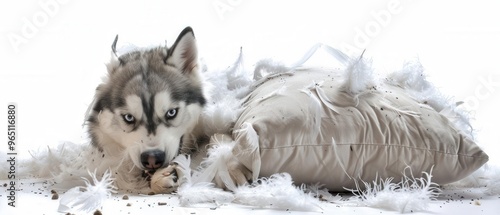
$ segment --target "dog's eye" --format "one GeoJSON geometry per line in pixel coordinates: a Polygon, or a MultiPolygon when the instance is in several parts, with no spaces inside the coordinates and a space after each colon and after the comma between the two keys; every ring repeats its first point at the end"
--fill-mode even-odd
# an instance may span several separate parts
{"type": "Polygon", "coordinates": [[[125,114],[124,116],[123,114],[123,118],[125,122],[129,124],[133,124],[135,121],[135,119],[133,115],[129,114],[125,114]]]}
{"type": "Polygon", "coordinates": [[[166,120],[171,120],[175,118],[177,114],[178,110],[178,108],[176,108],[168,110],[166,114],[165,115],[166,120]]]}

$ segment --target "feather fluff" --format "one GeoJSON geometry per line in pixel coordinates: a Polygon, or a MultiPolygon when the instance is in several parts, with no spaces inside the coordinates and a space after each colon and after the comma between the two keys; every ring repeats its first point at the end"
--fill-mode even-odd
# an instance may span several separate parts
{"type": "Polygon", "coordinates": [[[418,60],[418,59],[406,62],[401,70],[389,74],[386,80],[387,83],[405,89],[408,94],[421,103],[429,106],[440,113],[451,121],[463,134],[472,139],[474,138],[474,131],[470,123],[470,117],[467,112],[459,107],[462,102],[454,102],[448,97],[442,94],[433,84],[428,81],[424,72],[424,68],[418,60]]]}
{"type": "Polygon", "coordinates": [[[344,66],[348,64],[349,60],[349,58],[346,54],[339,50],[321,43],[318,43],[309,49],[309,51],[304,54],[305,55],[290,67],[291,68],[297,68],[303,65],[304,64],[315,54],[317,50],[321,48],[333,57],[340,63],[344,66]]]}
{"type": "Polygon", "coordinates": [[[481,193],[483,193],[491,196],[496,195],[500,195],[500,166],[490,164],[486,164],[481,168],[476,171],[472,174],[462,180],[443,186],[448,189],[472,188],[479,189],[481,193]]]}
{"type": "Polygon", "coordinates": [[[207,91],[208,102],[202,113],[201,120],[206,135],[210,136],[216,133],[227,133],[241,112],[241,103],[240,98],[247,95],[252,81],[248,73],[244,70],[243,63],[243,53],[242,49],[238,58],[233,65],[224,71],[204,72],[205,80],[204,86],[207,91]]]}
{"type": "Polygon", "coordinates": [[[492,167],[485,173],[483,177],[485,180],[485,186],[486,188],[485,193],[492,196],[495,195],[500,195],[500,169],[497,165],[496,167],[492,167]]]}
{"type": "Polygon", "coordinates": [[[286,209],[298,211],[318,211],[321,209],[320,202],[309,193],[304,192],[304,187],[301,188],[294,186],[291,177],[288,173],[283,173],[279,174],[275,174],[267,178],[262,178],[251,185],[238,187],[234,192],[236,202],[247,205],[263,208],[286,209]]]}
{"type": "Polygon", "coordinates": [[[259,149],[259,136],[250,123],[243,123],[240,129],[236,130],[235,132],[237,135],[237,139],[238,144],[234,147],[233,152],[237,152],[236,156],[240,159],[246,160],[250,160],[252,163],[245,164],[253,173],[252,180],[256,180],[258,177],[259,172],[260,174],[261,161],[259,149]],[[242,140],[239,138],[245,138],[242,140]]]}
{"type": "Polygon", "coordinates": [[[181,206],[185,207],[192,206],[197,204],[206,203],[214,203],[217,205],[232,202],[234,198],[233,194],[225,191],[219,188],[216,188],[213,183],[205,182],[201,182],[193,184],[191,183],[186,183],[179,187],[177,194],[179,195],[179,201],[181,206]]]}
{"type": "Polygon", "coordinates": [[[83,187],[79,186],[73,188],[69,190],[61,196],[58,212],[77,212],[79,211],[88,213],[94,211],[99,208],[102,204],[111,194],[116,188],[112,185],[113,181],[111,174],[108,170],[103,176],[101,180],[99,181],[96,176],[96,172],[92,173],[88,172],[93,181],[92,184],[87,178],[82,178],[87,186],[83,187]]]}
{"type": "Polygon", "coordinates": [[[190,166],[190,157],[182,156],[178,156],[172,161],[178,164],[183,171],[183,176],[180,180],[181,184],[177,192],[179,196],[180,205],[185,207],[203,203],[215,203],[216,205],[231,202],[234,198],[230,192],[226,192],[219,188],[216,188],[214,184],[210,182],[201,182],[193,183],[190,166]]]}
{"type": "Polygon", "coordinates": [[[342,197],[338,194],[336,195],[332,195],[326,188],[322,188],[323,185],[316,183],[317,184],[313,184],[305,186],[304,192],[312,195],[319,200],[333,203],[334,202],[341,201],[342,197]]]}
{"type": "Polygon", "coordinates": [[[291,68],[274,61],[270,59],[265,59],[258,62],[257,63],[255,67],[254,74],[254,78],[253,76],[254,81],[258,81],[264,78],[264,77],[269,76],[276,74],[281,74],[285,73],[290,72],[291,68]]]}
{"type": "Polygon", "coordinates": [[[346,92],[350,94],[355,98],[356,98],[362,93],[375,86],[376,86],[376,81],[371,67],[371,63],[363,58],[363,54],[357,59],[351,59],[349,64],[346,69],[345,74],[345,81],[342,87],[346,92]]]}
{"type": "Polygon", "coordinates": [[[227,142],[227,141],[217,139],[215,135],[211,141],[217,143],[213,145],[208,151],[208,155],[206,159],[201,163],[201,166],[204,167],[199,173],[195,173],[193,177],[193,183],[204,182],[210,182],[215,179],[219,186],[224,186],[231,190],[236,188],[236,186],[230,177],[229,172],[227,167],[227,163],[232,159],[234,159],[234,156],[232,152],[234,145],[234,141],[227,142]]]}
{"type": "Polygon", "coordinates": [[[371,184],[367,182],[362,182],[366,189],[361,189],[357,182],[357,190],[347,189],[355,195],[351,200],[358,203],[358,205],[379,208],[396,211],[403,213],[422,211],[424,211],[429,207],[429,203],[437,197],[441,191],[436,184],[431,181],[432,175],[432,168],[430,173],[424,172],[425,177],[420,178],[416,178],[412,175],[406,176],[406,168],[401,182],[397,183],[392,183],[393,178],[382,179],[376,180],[371,184]]]}

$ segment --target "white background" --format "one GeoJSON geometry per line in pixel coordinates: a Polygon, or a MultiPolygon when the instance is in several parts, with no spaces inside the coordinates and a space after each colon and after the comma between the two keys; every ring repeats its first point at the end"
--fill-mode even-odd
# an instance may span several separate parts
{"type": "MultiPolygon", "coordinates": [[[[353,54],[359,54],[366,48],[365,56],[372,58],[374,67],[381,73],[400,68],[405,60],[418,58],[426,69],[429,79],[454,101],[465,101],[465,105],[471,112],[479,143],[490,156],[491,163],[500,163],[496,155],[500,151],[499,142],[500,136],[498,106],[500,102],[500,17],[498,1],[407,1],[403,0],[359,1],[286,1],[243,0],[125,1],[32,0],[28,1],[1,1],[0,10],[0,153],[7,152],[6,132],[7,102],[18,103],[18,150],[22,156],[29,156],[26,150],[35,150],[48,145],[54,146],[63,141],[84,142],[82,125],[86,109],[92,99],[95,87],[106,73],[104,65],[110,57],[110,46],[116,34],[120,35],[119,46],[128,43],[140,45],[162,45],[166,39],[169,46],[185,26],[192,26],[198,41],[200,55],[210,70],[222,69],[234,63],[241,46],[245,55],[245,66],[250,69],[256,61],[262,58],[272,58],[287,64],[295,62],[314,44],[321,42],[353,54]]],[[[336,66],[334,62],[316,60],[318,64],[336,66]]]]}

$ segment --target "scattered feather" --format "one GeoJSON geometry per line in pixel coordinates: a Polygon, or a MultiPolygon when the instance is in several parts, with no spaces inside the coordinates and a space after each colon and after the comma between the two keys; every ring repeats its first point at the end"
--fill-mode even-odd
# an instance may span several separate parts
{"type": "Polygon", "coordinates": [[[371,67],[371,63],[364,59],[362,54],[358,59],[352,59],[346,69],[345,74],[345,81],[342,87],[346,92],[352,95],[355,99],[361,94],[365,92],[370,88],[376,86],[375,78],[373,74],[373,70],[371,67]]]}
{"type": "Polygon", "coordinates": [[[321,48],[333,57],[343,65],[347,65],[349,61],[349,57],[346,54],[339,50],[321,43],[319,43],[315,45],[307,52],[306,52],[304,56],[299,60],[296,63],[292,64],[291,68],[296,68],[301,66],[307,62],[316,52],[317,50],[321,48]]]}
{"type": "Polygon", "coordinates": [[[77,212],[79,211],[89,213],[101,207],[102,203],[107,199],[116,188],[112,185],[113,181],[111,177],[111,173],[107,170],[100,181],[96,178],[96,173],[88,173],[92,179],[92,183],[86,178],[82,178],[87,186],[84,187],[80,186],[72,188],[62,195],[59,206],[58,211],[61,212],[77,212]]]}
{"type": "Polygon", "coordinates": [[[259,149],[259,136],[250,123],[243,123],[240,129],[233,131],[237,134],[236,141],[238,144],[234,145],[233,153],[235,153],[239,160],[246,160],[252,163],[245,164],[253,173],[252,180],[256,180],[258,177],[260,172],[261,162],[260,154],[259,149]]]}
{"type": "Polygon", "coordinates": [[[258,62],[257,63],[255,67],[254,74],[254,78],[253,76],[254,81],[258,81],[262,79],[267,76],[271,76],[277,74],[281,74],[286,73],[291,71],[292,69],[284,65],[274,61],[270,59],[265,59],[258,62]]]}
{"type": "Polygon", "coordinates": [[[437,197],[441,191],[434,182],[431,181],[432,175],[432,168],[430,173],[424,172],[425,177],[415,178],[411,173],[411,176],[406,176],[406,170],[400,183],[393,183],[393,178],[374,180],[372,184],[362,181],[366,189],[361,189],[358,183],[355,185],[357,186],[356,190],[346,189],[350,191],[355,195],[353,201],[357,201],[358,205],[379,208],[396,211],[403,213],[423,211],[429,208],[429,203],[437,197]]]}
{"type": "Polygon", "coordinates": [[[217,205],[232,202],[234,198],[233,194],[225,191],[219,188],[216,188],[213,183],[205,182],[200,182],[195,184],[187,183],[184,184],[179,187],[178,191],[180,206],[186,207],[193,206],[197,204],[206,203],[214,203],[217,205]]]}
{"type": "Polygon", "coordinates": [[[449,184],[445,185],[445,189],[456,189],[471,188],[475,188],[481,190],[481,193],[492,196],[496,195],[500,195],[500,166],[497,165],[487,164],[482,167],[467,177],[459,181],[449,184]]]}
{"type": "Polygon", "coordinates": [[[192,206],[197,204],[208,203],[215,203],[216,205],[231,202],[234,198],[230,192],[226,192],[219,188],[216,188],[214,184],[210,182],[201,182],[193,183],[190,166],[190,157],[182,156],[178,156],[172,161],[178,164],[180,168],[184,171],[183,176],[180,180],[181,184],[177,192],[179,196],[180,205],[184,207],[192,206]]]}
{"type": "Polygon", "coordinates": [[[206,88],[208,101],[203,111],[201,118],[201,125],[202,123],[207,137],[217,133],[226,133],[229,131],[239,115],[242,109],[240,99],[248,94],[249,90],[249,87],[252,83],[251,77],[243,67],[243,52],[240,50],[240,55],[233,65],[224,71],[217,71],[204,73],[205,79],[204,88],[206,88]]]}
{"type": "MultiPolygon", "coordinates": [[[[190,159],[185,157],[175,161],[186,170],[178,193],[181,206],[191,206],[204,203],[222,204],[232,202],[263,208],[286,209],[304,211],[317,211],[321,209],[319,199],[334,202],[341,200],[339,196],[333,196],[319,185],[296,187],[288,173],[276,174],[268,178],[264,178],[253,184],[239,187],[229,185],[234,192],[227,192],[217,187],[210,181],[217,176],[228,184],[230,180],[225,163],[234,158],[233,151],[235,147],[234,141],[229,141],[211,149],[201,171],[193,171],[193,178],[189,167],[190,159]]],[[[255,67],[254,73],[248,72],[244,68],[242,51],[234,64],[225,71],[205,71],[208,101],[202,116],[202,124],[208,136],[217,133],[228,133],[241,111],[241,100],[255,87],[265,82],[269,78],[281,75],[294,75],[292,70],[303,65],[320,48],[326,51],[346,67],[344,90],[355,97],[361,95],[376,84],[370,63],[362,57],[352,59],[338,50],[322,44],[318,44],[305,54],[303,58],[290,67],[268,60],[260,61],[255,67]]],[[[28,162],[20,161],[19,165],[26,168],[20,170],[18,177],[24,178],[30,175],[35,177],[51,179],[59,184],[64,183],[74,188],[59,196],[60,203],[59,212],[76,211],[92,212],[99,208],[114,189],[110,172],[106,172],[99,182],[96,177],[96,173],[91,174],[83,170],[89,167],[84,164],[95,157],[97,163],[101,163],[100,154],[92,154],[89,145],[62,143],[56,148],[32,152],[32,157],[28,162]],[[86,176],[90,175],[93,185],[89,179],[80,180],[79,176],[86,176]],[[77,183],[86,185],[74,187],[77,183]]],[[[394,210],[404,213],[412,211],[424,211],[440,191],[431,180],[431,173],[424,173],[425,177],[418,178],[404,176],[401,182],[394,184],[392,178],[375,180],[372,184],[363,182],[364,190],[358,185],[357,190],[351,190],[356,196],[351,200],[359,205],[394,210]]],[[[466,133],[472,133],[467,113],[460,110],[459,104],[442,95],[423,75],[423,66],[418,61],[406,63],[402,69],[388,76],[386,83],[404,88],[409,94],[423,104],[433,108],[454,122],[456,126],[466,133]]],[[[500,168],[482,168],[471,176],[452,185],[466,187],[475,186],[484,188],[484,194],[495,195],[500,194],[500,168]]],[[[249,123],[234,132],[240,132],[250,145],[245,152],[249,155],[258,155],[258,135],[249,123]]],[[[320,82],[315,82],[306,90],[310,93],[315,93],[320,102],[333,110],[333,100],[329,100],[322,91],[320,82]]],[[[129,45],[128,49],[118,50],[118,56],[138,49],[129,45]]],[[[112,69],[118,65],[118,60],[114,54],[108,68],[112,69]]],[[[268,96],[279,96],[287,87],[280,88],[268,96]]],[[[0,167],[0,172],[6,172],[6,167],[0,167]]],[[[405,113],[395,107],[394,111],[405,113]]],[[[258,170],[253,169],[254,174],[259,174],[258,170]]],[[[260,163],[260,158],[252,160],[260,163]]],[[[342,113],[339,108],[335,112],[342,113]]],[[[1,153],[0,158],[6,158],[1,153]]],[[[260,166],[256,162],[253,166],[260,166]]]]}
{"type": "Polygon", "coordinates": [[[234,147],[234,141],[230,141],[228,142],[223,139],[217,139],[217,136],[213,136],[213,141],[218,142],[209,149],[207,158],[200,164],[205,168],[198,174],[195,174],[194,182],[210,182],[214,180],[216,181],[218,186],[225,187],[231,190],[235,190],[236,186],[230,177],[227,165],[231,159],[235,159],[232,151],[234,147]]]}
{"type": "Polygon", "coordinates": [[[336,202],[341,200],[343,198],[338,194],[334,196],[325,188],[321,188],[324,186],[318,183],[317,183],[305,187],[304,192],[309,193],[319,200],[321,201],[332,202],[336,202]]]}
{"type": "Polygon", "coordinates": [[[444,95],[432,83],[428,81],[424,72],[424,68],[418,60],[418,59],[406,62],[401,70],[392,73],[387,76],[386,83],[403,88],[410,96],[421,103],[429,106],[440,113],[451,121],[455,126],[458,129],[466,136],[474,140],[474,131],[470,122],[470,117],[468,112],[460,108],[460,106],[463,102],[452,101],[451,98],[444,95]]]}
{"type": "Polygon", "coordinates": [[[321,209],[319,200],[309,193],[304,192],[304,188],[294,186],[291,177],[288,173],[283,173],[279,174],[275,174],[267,178],[262,178],[253,184],[239,187],[234,192],[235,198],[235,202],[243,204],[263,208],[286,209],[298,211],[320,211],[321,209]]]}

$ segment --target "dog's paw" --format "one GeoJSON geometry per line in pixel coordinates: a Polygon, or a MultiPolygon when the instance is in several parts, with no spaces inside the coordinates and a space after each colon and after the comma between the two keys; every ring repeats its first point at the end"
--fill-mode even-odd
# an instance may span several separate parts
{"type": "Polygon", "coordinates": [[[175,192],[180,185],[180,181],[179,179],[183,177],[183,170],[176,164],[172,164],[162,169],[157,170],[153,175],[151,178],[150,187],[152,191],[153,192],[158,194],[160,193],[164,193],[169,194],[175,192]]]}
{"type": "Polygon", "coordinates": [[[228,168],[229,174],[237,186],[240,186],[250,182],[252,178],[252,171],[251,171],[243,165],[243,164],[236,160],[233,161],[228,163],[228,168]]]}
{"type": "Polygon", "coordinates": [[[252,171],[247,168],[244,164],[240,162],[233,152],[234,148],[234,142],[231,136],[226,134],[218,134],[218,133],[211,136],[210,142],[209,146],[214,148],[208,150],[211,158],[213,156],[212,160],[215,160],[215,164],[210,165],[219,165],[216,167],[217,171],[213,180],[218,187],[230,190],[234,190],[238,187],[248,183],[252,180],[253,176],[252,171]],[[216,149],[222,147],[222,150],[210,151],[216,149]],[[226,149],[231,148],[231,151],[226,149]]]}
{"type": "Polygon", "coordinates": [[[228,172],[230,177],[230,178],[234,184],[228,184],[222,179],[220,175],[218,176],[220,177],[215,177],[215,182],[217,186],[231,190],[235,189],[237,186],[241,186],[251,182],[252,178],[252,171],[251,171],[247,168],[240,162],[234,158],[235,159],[232,159],[226,163],[228,172]]]}

